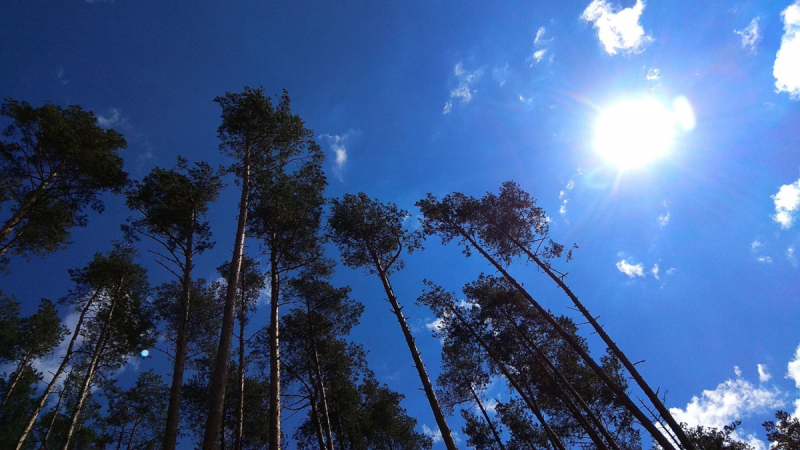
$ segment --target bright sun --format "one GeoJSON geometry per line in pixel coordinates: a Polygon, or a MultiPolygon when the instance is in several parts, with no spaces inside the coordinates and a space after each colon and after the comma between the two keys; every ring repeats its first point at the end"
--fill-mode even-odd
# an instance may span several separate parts
{"type": "Polygon", "coordinates": [[[667,153],[673,142],[677,125],[686,130],[694,127],[694,117],[691,107],[685,98],[681,97],[674,101],[674,110],[670,110],[657,100],[652,98],[629,100],[618,103],[604,110],[601,114],[596,125],[596,131],[594,144],[596,151],[610,163],[622,170],[642,167],[667,153]]]}

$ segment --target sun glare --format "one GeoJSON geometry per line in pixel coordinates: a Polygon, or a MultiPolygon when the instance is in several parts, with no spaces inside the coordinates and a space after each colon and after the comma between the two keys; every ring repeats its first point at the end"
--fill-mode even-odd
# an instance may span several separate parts
{"type": "Polygon", "coordinates": [[[595,150],[611,164],[622,170],[640,168],[665,155],[672,145],[677,125],[687,131],[694,127],[695,121],[691,106],[683,96],[674,101],[674,110],[670,110],[655,98],[648,98],[624,101],[613,105],[602,112],[596,124],[596,131],[594,144],[595,150]]]}

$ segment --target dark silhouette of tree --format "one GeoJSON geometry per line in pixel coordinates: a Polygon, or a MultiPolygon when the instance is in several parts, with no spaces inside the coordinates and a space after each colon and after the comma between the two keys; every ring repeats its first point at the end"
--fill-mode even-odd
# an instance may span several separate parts
{"type": "Polygon", "coordinates": [[[403,226],[404,220],[408,215],[406,211],[398,209],[395,204],[384,204],[369,198],[364,192],[357,195],[346,194],[341,200],[336,199],[332,200],[332,214],[328,224],[331,231],[331,238],[338,246],[345,266],[356,268],[365,268],[369,274],[376,274],[381,280],[389,302],[400,325],[426,395],[445,444],[449,450],[455,450],[456,446],[413,337],[390,283],[389,276],[392,272],[403,268],[403,261],[399,258],[404,248],[410,252],[420,247],[420,236],[406,231],[403,226]]]}
{"type": "Polygon", "coordinates": [[[123,229],[129,238],[148,237],[162,246],[167,254],[153,252],[159,257],[156,261],[176,277],[181,282],[182,292],[179,298],[180,311],[175,342],[174,362],[163,446],[164,450],[173,450],[177,441],[181,389],[183,381],[187,351],[189,316],[192,308],[192,273],[194,256],[212,247],[210,226],[204,219],[210,203],[217,199],[222,183],[209,164],[202,162],[190,167],[186,159],[179,157],[176,166],[170,170],[155,168],[140,182],[135,182],[133,187],[126,192],[128,207],[142,215],[137,219],[130,219],[123,229]]]}
{"type": "Polygon", "coordinates": [[[11,390],[9,382],[5,379],[0,379],[0,393],[3,397],[3,405],[0,409],[0,448],[11,449],[15,447],[20,434],[27,424],[27,420],[32,411],[36,406],[36,385],[41,381],[42,375],[30,365],[24,365],[14,373],[15,387],[11,390]]]}
{"type": "MultiPolygon", "coordinates": [[[[256,187],[254,177],[269,177],[276,173],[282,173],[285,166],[302,159],[304,154],[313,143],[313,136],[298,116],[291,113],[289,96],[284,92],[277,106],[273,106],[271,99],[265,96],[263,88],[255,89],[246,87],[242,94],[228,92],[215,100],[222,108],[222,123],[217,130],[221,141],[220,150],[234,159],[234,163],[227,169],[234,174],[241,189],[237,229],[229,273],[228,288],[226,294],[215,368],[211,376],[211,388],[209,396],[209,412],[202,446],[204,450],[217,450],[224,407],[225,390],[228,374],[236,307],[237,291],[251,196],[256,187]]],[[[280,450],[280,411],[276,403],[270,411],[272,428],[270,450],[280,450]]],[[[279,386],[271,386],[271,401],[279,402],[279,386]]]]}
{"type": "Polygon", "coordinates": [[[123,391],[116,389],[106,393],[108,399],[108,413],[104,420],[108,434],[116,444],[114,448],[119,449],[146,449],[157,448],[158,444],[162,442],[164,433],[163,419],[166,414],[169,401],[169,388],[152,369],[141,373],[132,387],[123,391]]]}
{"type": "Polygon", "coordinates": [[[776,421],[766,421],[762,424],[767,433],[767,439],[771,442],[770,449],[777,450],[796,450],[800,449],[800,420],[796,417],[794,417],[785,411],[780,410],[775,413],[776,421]]]}
{"type": "Polygon", "coordinates": [[[98,126],[93,113],[82,110],[80,106],[72,105],[64,109],[50,103],[36,109],[27,103],[9,99],[0,107],[0,114],[14,122],[2,132],[6,140],[0,140],[0,205],[5,217],[0,220],[0,268],[8,262],[8,252],[26,256],[46,254],[69,245],[70,227],[87,225],[87,217],[84,211],[87,206],[99,212],[104,209],[99,194],[106,191],[119,193],[127,182],[127,175],[123,170],[123,161],[117,151],[126,147],[125,139],[114,130],[104,130],[98,126]]]}
{"type": "Polygon", "coordinates": [[[149,292],[146,271],[143,267],[134,262],[135,252],[132,248],[118,246],[107,255],[96,255],[83,274],[85,283],[90,291],[100,291],[93,313],[81,331],[83,363],[85,367],[80,381],[75,388],[77,393],[70,420],[61,450],[68,450],[74,430],[78,423],[83,406],[98,372],[106,372],[119,369],[125,362],[127,356],[138,354],[142,348],[148,348],[155,342],[154,329],[154,316],[151,306],[146,302],[149,292]]]}
{"type": "MultiPolygon", "coordinates": [[[[248,348],[251,343],[251,338],[246,337],[246,328],[250,321],[250,315],[256,312],[258,300],[266,284],[265,275],[259,270],[258,262],[247,256],[243,256],[239,279],[238,297],[236,317],[239,327],[237,335],[238,341],[238,346],[237,350],[238,356],[236,376],[238,380],[235,391],[237,402],[236,410],[234,440],[233,450],[241,450],[245,417],[244,405],[245,401],[245,388],[247,369],[251,362],[248,356],[248,348]]],[[[230,265],[226,263],[217,269],[223,279],[228,279],[230,265]]],[[[223,281],[218,288],[223,297],[227,289],[227,285],[223,281]]]]}
{"type": "MultiPolygon", "coordinates": [[[[426,199],[417,202],[424,216],[423,229],[426,235],[439,234],[444,244],[456,240],[464,246],[464,253],[469,257],[472,251],[477,251],[517,290],[522,294],[530,305],[551,325],[553,330],[567,343],[609,388],[620,402],[628,409],[659,444],[666,448],[674,448],[673,443],[630,398],[622,387],[595,361],[572,335],[544,308],[522,286],[507,270],[508,265],[512,262],[519,251],[508,249],[517,248],[512,242],[500,240],[486,225],[484,206],[481,201],[455,192],[439,201],[430,193],[426,199]]],[[[510,214],[504,217],[506,228],[527,236],[527,242],[538,249],[534,255],[542,262],[563,255],[564,247],[547,239],[547,221],[542,209],[534,208],[526,210],[530,216],[517,216],[510,214]],[[524,219],[522,226],[518,223],[524,219]]],[[[681,442],[688,449],[694,449],[691,443],[681,438],[681,442]]]]}
{"type": "Polygon", "coordinates": [[[37,312],[29,317],[21,319],[11,342],[12,347],[10,360],[16,361],[16,368],[9,378],[0,407],[1,408],[6,404],[26,369],[30,369],[32,364],[36,360],[50,355],[62,340],[67,332],[66,328],[62,326],[54,304],[46,299],[42,299],[37,312]]]}

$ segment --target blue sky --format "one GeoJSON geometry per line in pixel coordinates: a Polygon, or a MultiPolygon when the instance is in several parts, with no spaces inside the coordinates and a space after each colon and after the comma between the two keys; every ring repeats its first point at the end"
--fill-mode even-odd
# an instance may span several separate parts
{"type": "MultiPolygon", "coordinates": [[[[126,168],[137,179],[157,165],[170,166],[178,155],[222,165],[216,134],[220,112],[213,97],[259,84],[275,95],[287,88],[294,111],[302,116],[327,152],[328,197],[361,191],[408,209],[428,192],[441,196],[456,191],[478,196],[512,179],[537,198],[550,215],[554,239],[581,247],[563,269],[570,272],[569,284],[633,360],[647,360],[639,367],[649,382],[667,392],[667,403],[684,422],[717,426],[742,418],[741,438],[764,439],[760,425],[778,406],[793,412],[800,393],[800,367],[798,350],[800,217],[800,3],[788,1],[699,2],[673,1],[456,2],[167,2],[119,0],[115,2],[2,2],[0,20],[0,94],[32,103],[78,104],[95,112],[104,126],[116,128],[127,137],[126,168]],[[597,120],[616,103],[646,96],[671,109],[676,98],[686,98],[697,123],[689,131],[678,127],[668,153],[640,168],[621,171],[598,154],[594,145],[597,120]]],[[[353,287],[353,296],[367,307],[353,338],[365,344],[378,379],[407,396],[403,404],[422,426],[436,428],[398,328],[384,302],[379,281],[341,266],[334,280],[353,287]]],[[[66,269],[84,265],[95,251],[107,251],[127,213],[122,198],[108,197],[106,213],[92,216],[88,227],[74,231],[71,249],[38,260],[14,260],[0,286],[34,308],[38,297],[60,298],[69,287],[66,269]]],[[[407,269],[394,277],[395,289],[418,336],[418,343],[432,375],[437,374],[439,342],[429,334],[430,312],[412,305],[426,277],[455,291],[489,268],[483,261],[429,239],[425,251],[406,257],[407,269]]],[[[217,247],[200,258],[197,275],[210,278],[232,248],[237,196],[233,183],[210,211],[217,247]]],[[[529,266],[512,269],[557,314],[571,313],[565,298],[529,266]]],[[[156,358],[132,364],[125,374],[160,366],[156,358]]],[[[154,283],[168,276],[148,261],[154,283]]]]}

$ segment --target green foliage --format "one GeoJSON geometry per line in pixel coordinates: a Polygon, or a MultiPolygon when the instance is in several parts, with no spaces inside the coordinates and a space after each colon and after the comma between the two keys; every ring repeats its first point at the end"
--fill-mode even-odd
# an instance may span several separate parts
{"type": "Polygon", "coordinates": [[[141,373],[132,387],[123,391],[116,389],[107,389],[108,405],[108,413],[104,420],[109,436],[116,442],[127,448],[155,449],[160,445],[163,438],[163,418],[166,412],[169,395],[169,389],[160,376],[155,374],[152,369],[141,373]]]}
{"type": "Polygon", "coordinates": [[[136,181],[131,189],[126,192],[128,208],[141,212],[142,218],[135,220],[129,219],[130,225],[122,226],[129,237],[135,238],[139,233],[158,240],[169,251],[173,254],[177,251],[182,254],[189,250],[186,246],[189,239],[193,239],[192,253],[199,253],[213,246],[209,223],[201,220],[207,212],[209,204],[217,200],[222,186],[221,180],[208,163],[200,162],[190,168],[186,159],[178,157],[177,165],[170,170],[155,168],[141,181],[136,181]]]}
{"type": "Polygon", "coordinates": [[[13,390],[9,394],[10,380],[0,378],[0,398],[4,398],[4,404],[0,410],[0,449],[15,448],[17,441],[23,430],[35,406],[36,390],[37,385],[43,376],[33,369],[31,365],[25,365],[18,369],[22,371],[13,390]]]}
{"type": "Polygon", "coordinates": [[[107,191],[118,193],[127,184],[127,175],[123,170],[123,161],[117,151],[126,147],[125,139],[114,130],[104,130],[97,125],[95,116],[75,104],[64,109],[50,103],[36,109],[27,103],[9,99],[3,105],[0,114],[14,121],[2,133],[7,140],[0,141],[0,205],[3,216],[0,232],[0,258],[7,262],[6,252],[27,256],[43,255],[64,247],[69,243],[70,227],[87,225],[87,217],[84,211],[87,206],[99,212],[104,208],[98,194],[107,191]]]}
{"type": "MultiPolygon", "coordinates": [[[[724,427],[722,431],[715,428],[701,426],[689,427],[685,424],[681,424],[690,440],[698,449],[707,450],[755,450],[752,446],[745,442],[739,441],[734,439],[733,434],[735,430],[742,422],[736,421],[724,427]]],[[[654,449],[661,450],[660,445],[654,444],[654,449]]],[[[785,447],[788,448],[797,448],[795,447],[785,447]]]]}
{"type": "Polygon", "coordinates": [[[386,274],[403,268],[404,264],[399,256],[404,246],[409,253],[421,248],[421,237],[416,233],[406,231],[404,224],[409,215],[407,211],[400,209],[393,203],[384,204],[370,198],[362,192],[357,195],[346,194],[340,199],[331,200],[331,216],[328,223],[332,240],[338,246],[344,265],[354,268],[365,267],[368,273],[377,273],[376,263],[380,264],[386,274]]]}
{"type": "Polygon", "coordinates": [[[765,421],[763,425],[767,433],[767,439],[771,442],[770,449],[775,450],[796,450],[800,449],[800,420],[785,411],[780,410],[775,413],[776,421],[765,421]]]}
{"type": "MultiPolygon", "coordinates": [[[[199,279],[192,282],[190,294],[191,304],[188,315],[187,338],[187,359],[191,360],[192,356],[210,351],[217,341],[221,318],[219,317],[220,301],[216,294],[219,285],[206,286],[205,279],[199,279]]],[[[161,285],[156,288],[153,298],[153,305],[160,328],[160,334],[172,343],[176,342],[178,331],[183,309],[180,300],[183,288],[180,282],[172,281],[161,285]]]]}

